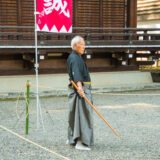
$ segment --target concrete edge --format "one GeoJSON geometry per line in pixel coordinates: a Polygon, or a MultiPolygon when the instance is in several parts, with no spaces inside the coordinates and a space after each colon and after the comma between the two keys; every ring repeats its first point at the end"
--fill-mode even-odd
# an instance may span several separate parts
{"type": "MultiPolygon", "coordinates": [[[[92,94],[107,92],[120,92],[129,91],[127,92],[134,91],[151,90],[160,90],[160,84],[158,83],[152,83],[152,84],[136,85],[121,86],[117,86],[101,87],[93,87],[92,90],[92,94]]],[[[59,90],[51,90],[39,91],[39,95],[40,97],[44,97],[61,96],[67,96],[67,89],[61,89],[59,90]]],[[[9,93],[4,92],[0,92],[0,98],[1,100],[6,99],[16,99],[20,98],[20,99],[24,98],[24,93],[22,92],[7,92],[9,93]]],[[[31,98],[35,98],[36,96],[36,92],[30,92],[30,96],[31,98]]]]}

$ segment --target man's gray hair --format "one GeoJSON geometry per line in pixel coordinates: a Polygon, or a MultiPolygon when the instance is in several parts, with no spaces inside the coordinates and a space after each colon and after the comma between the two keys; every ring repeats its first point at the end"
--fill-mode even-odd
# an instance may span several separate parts
{"type": "Polygon", "coordinates": [[[76,36],[71,40],[71,44],[72,50],[75,43],[77,45],[78,44],[80,40],[84,40],[84,38],[80,36],[76,36]]]}

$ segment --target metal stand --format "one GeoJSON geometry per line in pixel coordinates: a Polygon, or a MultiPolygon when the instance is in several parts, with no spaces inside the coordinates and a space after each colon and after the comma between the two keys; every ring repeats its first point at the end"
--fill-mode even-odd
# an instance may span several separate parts
{"type": "Polygon", "coordinates": [[[45,129],[43,121],[42,113],[39,99],[39,91],[38,87],[39,83],[38,78],[38,66],[39,68],[38,61],[38,50],[37,43],[38,45],[37,40],[37,23],[36,25],[37,19],[37,0],[34,0],[34,8],[35,24],[35,65],[36,81],[36,100],[37,104],[36,102],[37,106],[37,130],[39,127],[39,116],[40,116],[43,129],[44,132],[45,130],[45,129]]]}

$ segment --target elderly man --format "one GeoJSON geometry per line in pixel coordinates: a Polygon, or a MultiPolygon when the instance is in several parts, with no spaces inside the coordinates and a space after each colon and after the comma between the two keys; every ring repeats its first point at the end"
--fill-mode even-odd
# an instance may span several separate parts
{"type": "Polygon", "coordinates": [[[85,49],[85,42],[83,38],[79,36],[77,36],[72,39],[71,44],[73,50],[72,52],[69,56],[67,60],[67,69],[69,76],[69,80],[72,80],[77,84],[78,88],[78,93],[75,89],[71,84],[69,84],[68,89],[69,112],[69,116],[68,123],[69,123],[68,130],[68,139],[67,144],[71,144],[75,145],[75,148],[81,150],[90,150],[90,148],[93,144],[93,111],[92,109],[84,99],[83,97],[84,93],[86,97],[92,102],[91,89],[91,81],[87,66],[86,65],[82,57],[84,53],[85,49]]]}

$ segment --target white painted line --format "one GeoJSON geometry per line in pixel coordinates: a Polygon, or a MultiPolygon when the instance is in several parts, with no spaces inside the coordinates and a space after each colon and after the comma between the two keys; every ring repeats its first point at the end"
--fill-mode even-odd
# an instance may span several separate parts
{"type": "Polygon", "coordinates": [[[62,158],[66,160],[70,160],[70,159],[59,154],[51,150],[36,143],[20,135],[16,133],[11,130],[10,130],[7,128],[1,125],[0,124],[0,128],[1,128],[14,135],[20,138],[21,139],[22,139],[27,142],[32,144],[42,149],[55,155],[58,157],[62,158]]]}
{"type": "Polygon", "coordinates": [[[120,96],[160,96],[160,94],[124,94],[118,93],[120,94],[116,93],[106,93],[102,91],[101,93],[96,92],[98,93],[92,93],[95,94],[101,94],[99,95],[103,94],[107,95],[120,96]]]}

